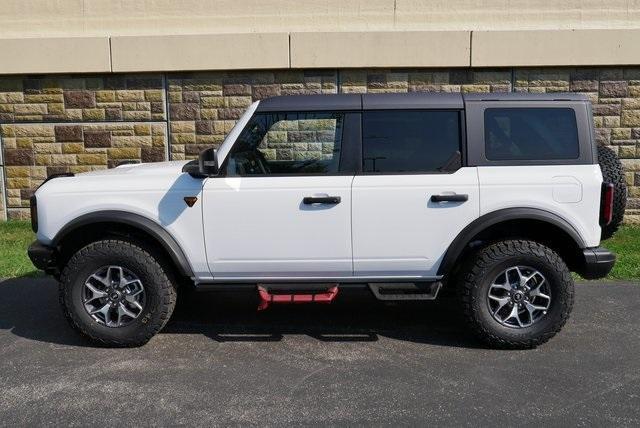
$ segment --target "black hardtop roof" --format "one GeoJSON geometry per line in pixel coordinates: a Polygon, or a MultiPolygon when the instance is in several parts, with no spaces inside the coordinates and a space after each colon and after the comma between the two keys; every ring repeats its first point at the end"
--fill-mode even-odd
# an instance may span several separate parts
{"type": "Polygon", "coordinates": [[[500,93],[468,93],[463,95],[465,101],[525,101],[529,102],[534,101],[590,101],[587,95],[579,93],[566,93],[562,92],[550,93],[537,93],[515,92],[504,92],[500,93]]]}
{"type": "Polygon", "coordinates": [[[301,95],[278,96],[261,100],[257,112],[294,111],[346,110],[419,109],[463,109],[465,101],[588,101],[588,97],[582,94],[574,93],[552,93],[542,94],[520,93],[487,93],[477,94],[443,93],[413,92],[409,93],[353,94],[301,95]]]}

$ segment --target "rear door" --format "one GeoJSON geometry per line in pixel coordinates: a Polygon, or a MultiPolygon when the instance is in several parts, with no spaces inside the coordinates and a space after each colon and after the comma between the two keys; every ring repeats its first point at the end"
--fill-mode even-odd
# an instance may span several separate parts
{"type": "Polygon", "coordinates": [[[380,110],[363,112],[362,133],[362,173],[355,176],[352,191],[352,204],[354,275],[369,277],[415,277],[428,279],[435,276],[440,263],[450,243],[462,229],[479,216],[479,188],[476,168],[463,167],[463,139],[464,131],[461,110],[380,110]]]}

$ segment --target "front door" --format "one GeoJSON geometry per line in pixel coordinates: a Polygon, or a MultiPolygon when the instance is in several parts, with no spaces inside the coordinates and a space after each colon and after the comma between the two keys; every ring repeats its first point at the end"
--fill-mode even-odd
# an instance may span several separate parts
{"type": "Polygon", "coordinates": [[[396,111],[364,111],[362,132],[363,136],[362,173],[354,178],[352,196],[354,275],[370,277],[421,277],[427,279],[434,277],[447,248],[460,231],[479,215],[479,189],[477,168],[462,167],[462,140],[461,113],[455,110],[396,111]]]}
{"type": "Polygon", "coordinates": [[[345,114],[332,112],[312,112],[308,113],[258,113],[250,121],[238,138],[221,168],[221,176],[205,180],[203,194],[203,211],[205,242],[209,267],[215,280],[236,279],[339,277],[352,276],[351,209],[351,185],[354,173],[344,173],[340,165],[345,114]]]}

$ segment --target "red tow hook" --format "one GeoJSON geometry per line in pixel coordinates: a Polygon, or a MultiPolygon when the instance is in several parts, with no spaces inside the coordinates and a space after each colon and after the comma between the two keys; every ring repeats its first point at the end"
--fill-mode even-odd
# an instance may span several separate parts
{"type": "Polygon", "coordinates": [[[267,309],[270,304],[289,304],[316,303],[329,304],[334,300],[338,293],[338,286],[337,284],[327,289],[326,291],[303,294],[294,293],[286,294],[272,294],[264,287],[260,285],[257,287],[260,299],[260,302],[257,309],[259,311],[267,309]]]}

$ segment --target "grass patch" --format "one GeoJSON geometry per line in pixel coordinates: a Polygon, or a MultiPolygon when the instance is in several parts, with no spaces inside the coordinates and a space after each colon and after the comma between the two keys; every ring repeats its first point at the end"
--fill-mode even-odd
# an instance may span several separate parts
{"type": "Polygon", "coordinates": [[[603,241],[601,245],[616,253],[617,258],[616,263],[611,273],[609,274],[608,279],[621,280],[636,280],[640,279],[640,226],[632,226],[622,226],[613,237],[605,241],[603,241]]]}
{"type": "Polygon", "coordinates": [[[37,276],[42,273],[33,266],[26,253],[27,249],[30,243],[35,240],[35,235],[31,229],[30,222],[24,221],[10,221],[4,222],[0,221],[0,278],[5,278],[21,276],[37,276]]]}
{"type": "MultiPolygon", "coordinates": [[[[28,258],[26,252],[29,244],[36,238],[31,230],[30,223],[25,221],[0,222],[0,278],[5,278],[21,276],[37,276],[43,273],[37,271],[28,258]]],[[[611,280],[640,280],[640,226],[622,226],[612,239],[602,241],[602,245],[616,253],[617,257],[616,265],[608,277],[611,280]]]]}

